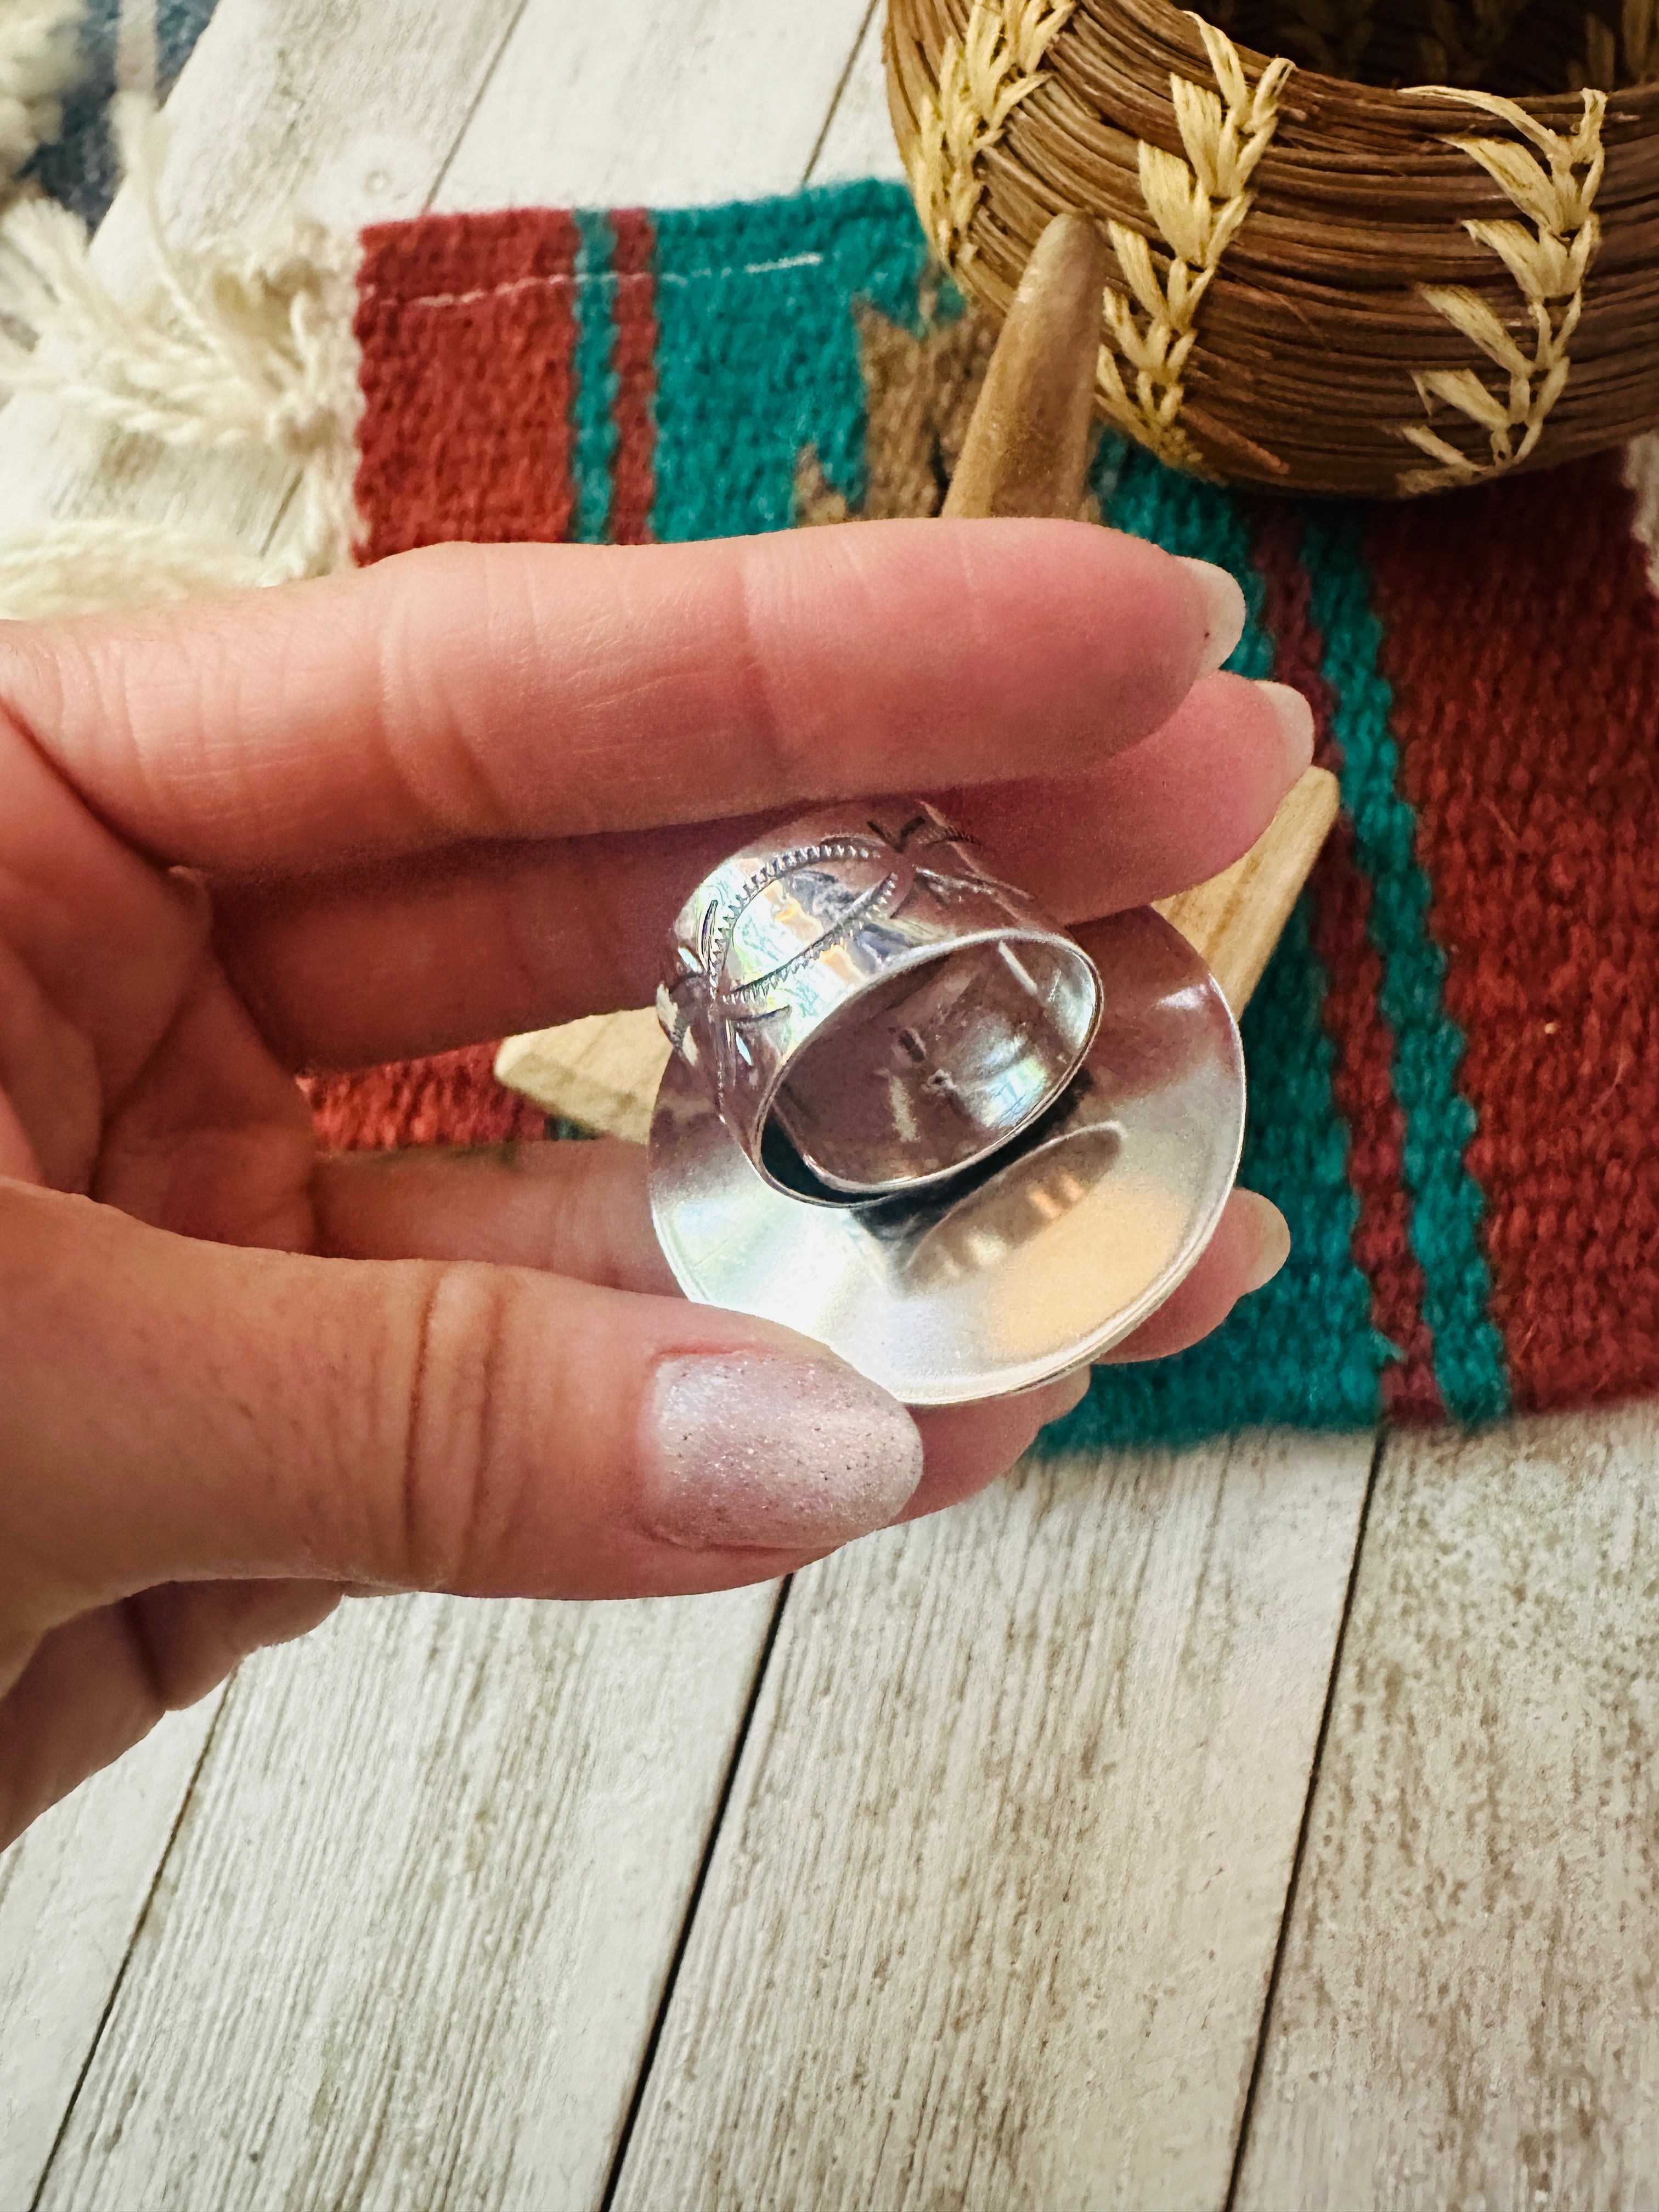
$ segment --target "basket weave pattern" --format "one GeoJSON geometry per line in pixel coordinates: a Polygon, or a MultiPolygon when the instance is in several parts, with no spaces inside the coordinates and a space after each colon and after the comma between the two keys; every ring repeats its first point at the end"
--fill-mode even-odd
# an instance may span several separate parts
{"type": "Polygon", "coordinates": [[[1337,17],[1330,0],[1293,0],[1287,21],[1236,0],[1231,29],[1273,30],[1298,52],[1270,58],[1164,0],[891,0],[886,50],[894,125],[933,252],[968,293],[1000,313],[1041,229],[1054,211],[1081,208],[1105,223],[1119,270],[1103,301],[1098,404],[1103,416],[1170,463],[1202,476],[1289,489],[1389,496],[1438,490],[1598,450],[1659,423],[1659,82],[1635,82],[1659,70],[1656,0],[1626,0],[1619,26],[1541,1],[1478,0],[1467,20],[1437,0],[1419,17],[1379,23],[1363,3],[1337,17]],[[1460,81],[1402,89],[1335,74],[1406,72],[1438,65],[1460,81]]]}

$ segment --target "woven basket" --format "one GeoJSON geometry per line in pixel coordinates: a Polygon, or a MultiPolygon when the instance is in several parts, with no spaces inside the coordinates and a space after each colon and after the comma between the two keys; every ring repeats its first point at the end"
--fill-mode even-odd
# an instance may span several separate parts
{"type": "Polygon", "coordinates": [[[1626,0],[1622,21],[1547,0],[1401,0],[1386,11],[1352,0],[1233,0],[1207,21],[1156,0],[890,0],[887,52],[891,113],[922,218],[937,254],[966,292],[1000,314],[1042,228],[1054,211],[1077,208],[1104,220],[1118,268],[1104,298],[1098,403],[1103,416],[1178,467],[1222,480],[1296,491],[1412,496],[1563,460],[1619,442],[1659,423],[1659,0],[1626,0]]]}

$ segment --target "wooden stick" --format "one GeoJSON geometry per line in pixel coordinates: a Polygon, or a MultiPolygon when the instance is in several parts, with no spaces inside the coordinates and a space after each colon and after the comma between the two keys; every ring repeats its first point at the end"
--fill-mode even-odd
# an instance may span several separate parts
{"type": "Polygon", "coordinates": [[[1109,267],[1106,243],[1096,226],[1079,215],[1060,215],[1049,222],[1030,258],[993,354],[942,510],[946,518],[1007,516],[1078,519],[1086,489],[1102,300],[1109,267]]]}
{"type": "Polygon", "coordinates": [[[497,1055],[494,1070],[500,1082],[525,1095],[548,1111],[595,1131],[643,1142],[648,1134],[656,1091],[670,1052],[653,1007],[596,1017],[506,1040],[497,1055]]]}
{"type": "Polygon", "coordinates": [[[1180,930],[1209,964],[1236,1015],[1242,1014],[1262,974],[1339,811],[1338,779],[1328,770],[1310,767],[1286,795],[1267,831],[1242,859],[1214,878],[1157,903],[1158,910],[1180,930]]]}
{"type": "MultiPolygon", "coordinates": [[[[1061,215],[1049,222],[1030,258],[997,344],[945,506],[946,516],[1078,515],[1085,495],[1101,294],[1106,274],[1105,246],[1094,225],[1078,215],[1061,215]]],[[[1338,811],[1337,780],[1323,769],[1310,769],[1288,795],[1265,835],[1242,860],[1214,878],[1158,905],[1206,960],[1236,1012],[1242,1012],[1264,969],[1338,811]]],[[[497,1057],[496,1076],[548,1110],[605,1133],[644,1140],[668,1048],[651,1009],[591,1019],[507,1040],[497,1057]]]]}

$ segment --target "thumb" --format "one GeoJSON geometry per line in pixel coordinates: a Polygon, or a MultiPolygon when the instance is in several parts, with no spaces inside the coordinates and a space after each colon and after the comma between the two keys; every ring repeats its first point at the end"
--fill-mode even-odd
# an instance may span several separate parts
{"type": "Polygon", "coordinates": [[[288,1576],[369,1585],[569,1597],[676,1593],[767,1578],[896,1516],[922,1473],[921,1437],[899,1403],[813,1344],[769,1324],[668,1298],[598,1288],[529,1270],[463,1263],[329,1260],[202,1243],[154,1230],[92,1201],[0,1181],[0,1613],[35,1626],[163,1580],[288,1576]]]}

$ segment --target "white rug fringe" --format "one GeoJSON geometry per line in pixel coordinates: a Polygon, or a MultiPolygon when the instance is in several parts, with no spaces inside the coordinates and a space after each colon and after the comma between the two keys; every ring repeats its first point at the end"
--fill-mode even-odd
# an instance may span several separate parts
{"type": "Polygon", "coordinates": [[[0,544],[0,608],[25,608],[33,619],[75,614],[100,607],[140,601],[176,600],[269,581],[264,564],[228,539],[219,541],[179,528],[112,520],[58,522],[0,544]]]}
{"type": "Polygon", "coordinates": [[[266,556],[217,537],[116,518],[55,522],[0,546],[0,616],[39,617],[319,574],[348,564],[357,527],[352,497],[361,401],[352,321],[360,247],[310,221],[293,220],[263,240],[229,239],[178,248],[165,235],[156,191],[166,154],[165,125],[147,97],[127,91],[112,104],[115,134],[129,187],[136,192],[157,283],[136,306],[114,299],[89,263],[85,228],[69,212],[40,198],[17,203],[0,223],[0,311],[33,336],[30,345],[0,337],[0,391],[45,392],[119,434],[185,449],[262,451],[294,465],[298,480],[277,545],[266,556]]]}

